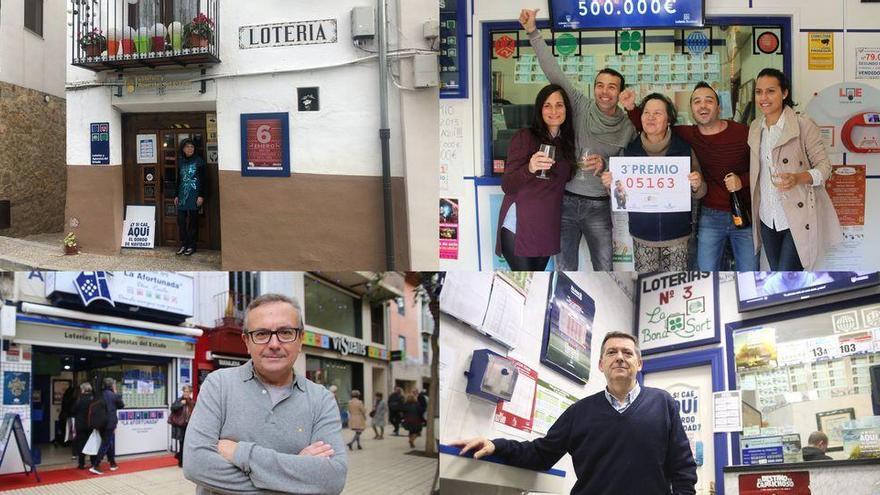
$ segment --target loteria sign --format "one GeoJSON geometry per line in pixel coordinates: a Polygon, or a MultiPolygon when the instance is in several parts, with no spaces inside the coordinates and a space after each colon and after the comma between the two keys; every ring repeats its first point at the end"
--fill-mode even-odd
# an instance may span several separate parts
{"type": "Polygon", "coordinates": [[[642,352],[648,354],[705,344],[719,341],[719,330],[717,300],[717,276],[710,272],[678,272],[640,277],[638,281],[638,297],[636,306],[638,313],[636,333],[642,352]]]}
{"type": "Polygon", "coordinates": [[[302,45],[337,43],[337,25],[335,19],[318,20],[243,26],[239,28],[240,49],[263,48],[302,45]]]}

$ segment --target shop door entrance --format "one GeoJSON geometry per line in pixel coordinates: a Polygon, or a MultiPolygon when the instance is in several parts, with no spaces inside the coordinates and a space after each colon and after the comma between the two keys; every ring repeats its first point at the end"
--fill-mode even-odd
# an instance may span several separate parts
{"type": "Polygon", "coordinates": [[[177,210],[174,203],[177,185],[177,169],[180,156],[180,143],[186,139],[193,139],[196,154],[206,162],[203,188],[205,201],[199,211],[198,249],[219,250],[219,209],[217,163],[209,164],[206,149],[206,113],[182,114],[126,114],[123,118],[124,141],[123,156],[125,167],[125,205],[151,205],[156,207],[156,246],[177,246],[179,242],[177,219],[177,210]]]}

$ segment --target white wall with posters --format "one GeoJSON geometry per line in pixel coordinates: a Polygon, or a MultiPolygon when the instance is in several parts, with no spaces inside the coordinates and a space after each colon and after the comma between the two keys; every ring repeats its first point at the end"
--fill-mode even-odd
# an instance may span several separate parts
{"type": "MultiPolygon", "coordinates": [[[[748,2],[737,0],[706,0],[706,16],[751,17],[772,16],[791,17],[791,59],[793,95],[800,111],[804,111],[816,94],[832,85],[853,82],[880,89],[880,62],[870,62],[868,53],[880,54],[880,38],[876,23],[880,10],[880,4],[847,0],[830,3],[824,0],[755,0],[748,2]],[[829,32],[833,67],[829,70],[810,69],[809,32],[829,32]]],[[[494,235],[486,237],[482,223],[488,221],[486,204],[477,201],[481,187],[480,179],[484,177],[483,94],[490,89],[483,87],[484,45],[481,24],[485,22],[515,22],[521,8],[539,8],[539,20],[548,18],[547,0],[470,0],[466,11],[474,13],[468,20],[468,71],[469,97],[465,99],[441,99],[441,151],[447,146],[455,150],[454,155],[441,156],[440,196],[459,200],[459,252],[457,258],[441,260],[441,269],[492,269],[486,262],[494,245],[494,235]],[[443,109],[455,116],[451,120],[443,109]]],[[[880,154],[854,156],[847,163],[867,163],[865,225],[870,225],[871,219],[880,220],[880,201],[870,199],[880,197],[880,154]]],[[[880,251],[864,249],[864,258],[849,257],[849,263],[859,263],[851,268],[880,268],[880,251]]],[[[862,243],[866,246],[880,241],[877,229],[866,229],[862,243]]]]}
{"type": "MultiPolygon", "coordinates": [[[[555,393],[562,396],[567,395],[580,399],[601,391],[606,385],[604,376],[598,369],[601,342],[608,331],[622,331],[630,333],[633,325],[632,281],[627,274],[610,275],[569,272],[568,276],[597,303],[593,323],[589,382],[583,385],[570,379],[542,364],[540,360],[541,345],[551,277],[550,273],[535,273],[525,297],[521,331],[512,350],[441,311],[440,355],[440,443],[447,444],[453,440],[477,436],[514,438],[518,440],[527,440],[540,437],[538,433],[521,431],[498,424],[494,421],[495,404],[465,393],[467,381],[463,373],[469,369],[473,350],[488,349],[519,361],[538,373],[538,379],[557,389],[555,393]],[[625,292],[618,283],[619,279],[628,288],[625,292]]],[[[555,468],[566,471],[564,494],[569,492],[573,486],[575,479],[570,457],[565,455],[555,468]]],[[[533,429],[541,430],[547,425],[540,421],[533,424],[533,429]]]]}

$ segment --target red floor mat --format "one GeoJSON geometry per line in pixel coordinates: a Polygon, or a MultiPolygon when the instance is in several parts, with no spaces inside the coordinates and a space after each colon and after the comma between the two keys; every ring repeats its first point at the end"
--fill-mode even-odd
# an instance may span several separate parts
{"type": "MultiPolygon", "coordinates": [[[[34,475],[16,474],[9,474],[0,476],[0,491],[26,488],[99,477],[86,470],[81,470],[74,468],[67,468],[43,471],[37,466],[41,481],[37,482],[34,475]]],[[[118,462],[119,469],[111,472],[106,461],[101,465],[104,472],[100,477],[130,473],[173,466],[177,466],[177,459],[172,455],[164,455],[155,457],[143,458],[118,462]]]]}

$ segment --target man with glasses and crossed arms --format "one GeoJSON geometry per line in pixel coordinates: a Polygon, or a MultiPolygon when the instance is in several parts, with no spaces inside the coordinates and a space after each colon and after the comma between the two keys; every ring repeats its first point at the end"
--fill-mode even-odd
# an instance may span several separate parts
{"type": "Polygon", "coordinates": [[[197,494],[278,492],[287,493],[340,494],[344,486],[347,470],[347,461],[341,433],[341,422],[337,404],[328,390],[294,373],[293,365],[301,351],[303,327],[302,311],[296,301],[283,295],[265,294],[253,300],[247,308],[242,337],[252,359],[240,367],[212,371],[201,387],[197,403],[189,424],[184,449],[184,476],[198,485],[197,494]]]}

